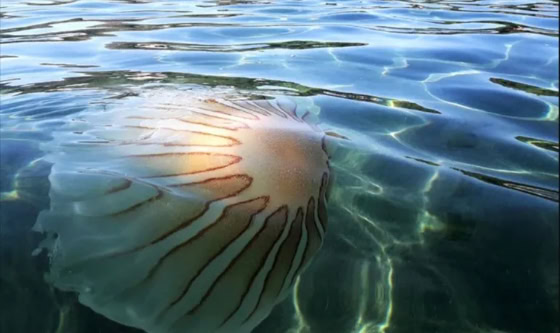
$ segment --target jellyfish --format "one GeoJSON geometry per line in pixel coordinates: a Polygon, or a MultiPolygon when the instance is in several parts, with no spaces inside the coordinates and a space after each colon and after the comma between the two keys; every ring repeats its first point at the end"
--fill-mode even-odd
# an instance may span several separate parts
{"type": "Polygon", "coordinates": [[[325,150],[325,135],[309,119],[309,114],[287,99],[247,99],[182,92],[153,91],[107,111],[85,112],[72,116],[43,148],[52,167],[50,174],[50,207],[39,215],[35,229],[48,235],[41,247],[47,249],[50,259],[49,282],[60,290],[77,292],[79,302],[111,320],[152,333],[218,332],[239,333],[252,331],[291,290],[297,277],[302,273],[322,245],[327,226],[326,195],[329,177],[328,155],[325,150]]]}

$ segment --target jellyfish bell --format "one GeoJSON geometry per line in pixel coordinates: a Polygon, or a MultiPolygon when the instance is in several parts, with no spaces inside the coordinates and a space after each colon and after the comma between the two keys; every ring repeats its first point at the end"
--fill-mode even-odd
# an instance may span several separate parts
{"type": "Polygon", "coordinates": [[[50,209],[40,213],[35,229],[51,236],[41,245],[49,251],[51,264],[48,279],[58,289],[77,292],[81,303],[114,321],[150,332],[174,333],[191,332],[249,332],[268,315],[274,306],[290,292],[298,275],[302,273],[322,244],[327,226],[326,195],[329,176],[328,156],[325,150],[325,135],[309,121],[309,113],[288,100],[247,100],[180,92],[156,91],[135,98],[131,101],[105,112],[85,112],[69,120],[66,128],[53,134],[54,139],[43,147],[47,160],[53,163],[50,175],[50,209]]]}

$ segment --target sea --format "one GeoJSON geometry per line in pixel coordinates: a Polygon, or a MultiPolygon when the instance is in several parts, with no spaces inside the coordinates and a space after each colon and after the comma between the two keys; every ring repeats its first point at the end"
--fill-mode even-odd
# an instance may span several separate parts
{"type": "MultiPolygon", "coordinates": [[[[315,125],[333,141],[329,149],[330,174],[327,230],[320,250],[286,295],[254,329],[253,333],[559,333],[559,18],[559,0],[149,0],[1,0],[0,13],[0,331],[7,333],[126,333],[143,331],[109,319],[85,304],[76,292],[59,289],[50,274],[53,254],[39,249],[47,236],[35,227],[39,213],[52,209],[50,176],[53,163],[46,148],[65,144],[56,133],[79,117],[137,107],[139,98],[148,94],[157,101],[158,92],[180,91],[184,94],[233,94],[250,98],[286,99],[312,110],[315,125]]],[[[271,156],[289,169],[293,160],[271,156]]]]}

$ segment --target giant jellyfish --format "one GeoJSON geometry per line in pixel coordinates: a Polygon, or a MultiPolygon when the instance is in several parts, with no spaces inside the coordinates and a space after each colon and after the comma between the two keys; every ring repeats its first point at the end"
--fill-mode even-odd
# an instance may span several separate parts
{"type": "Polygon", "coordinates": [[[326,194],[329,177],[329,168],[323,133],[309,119],[309,113],[294,103],[283,99],[252,99],[183,92],[155,91],[136,98],[133,102],[101,112],[85,112],[72,116],[44,147],[47,160],[53,164],[50,176],[50,208],[40,214],[35,229],[48,235],[41,247],[46,248],[50,257],[49,282],[59,289],[76,292],[81,303],[117,322],[153,333],[249,332],[269,314],[272,308],[290,292],[298,275],[302,273],[322,244],[327,227],[326,194]]]}

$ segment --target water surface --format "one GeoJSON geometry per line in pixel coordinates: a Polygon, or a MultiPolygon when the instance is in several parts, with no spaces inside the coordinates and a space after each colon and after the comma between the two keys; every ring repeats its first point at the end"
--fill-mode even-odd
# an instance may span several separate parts
{"type": "Polygon", "coordinates": [[[324,247],[293,292],[255,332],[558,332],[558,2],[517,0],[411,1],[107,1],[3,1],[1,5],[1,112],[0,176],[1,210],[0,330],[8,332],[133,332],[137,330],[118,325],[78,304],[74,294],[57,292],[43,280],[49,261],[44,255],[30,256],[43,236],[30,230],[39,211],[48,207],[48,163],[42,161],[41,143],[51,140],[51,133],[80,112],[113,109],[149,89],[228,89],[245,95],[285,96],[317,106],[320,127],[349,139],[332,149],[332,169],[335,177],[329,207],[330,228],[324,247]]]}

